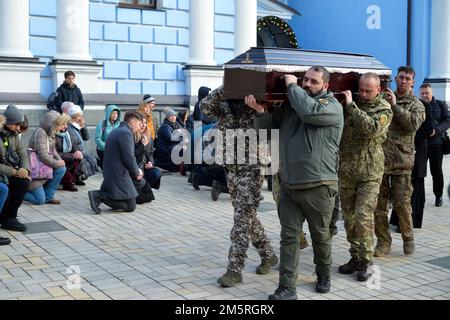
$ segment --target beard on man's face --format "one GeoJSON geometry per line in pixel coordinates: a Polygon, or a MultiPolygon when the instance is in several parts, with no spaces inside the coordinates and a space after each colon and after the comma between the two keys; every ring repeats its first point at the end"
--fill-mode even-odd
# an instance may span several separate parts
{"type": "Polygon", "coordinates": [[[306,85],[303,89],[307,92],[309,96],[314,97],[315,97],[321,94],[322,92],[323,94],[324,88],[321,89],[315,92],[312,91],[311,87],[307,86],[306,85]]]}

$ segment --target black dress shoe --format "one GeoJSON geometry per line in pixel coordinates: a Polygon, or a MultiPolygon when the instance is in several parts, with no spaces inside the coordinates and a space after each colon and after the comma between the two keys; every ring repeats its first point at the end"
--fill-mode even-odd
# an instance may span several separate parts
{"type": "Polygon", "coordinates": [[[12,241],[8,238],[6,238],[0,237],[0,246],[9,245],[11,242],[12,241]]]}
{"type": "Polygon", "coordinates": [[[26,231],[27,228],[25,224],[20,223],[16,218],[11,218],[1,222],[1,228],[6,230],[22,232],[26,231]]]}
{"type": "Polygon", "coordinates": [[[330,284],[330,276],[320,275],[318,275],[316,283],[316,292],[321,293],[328,293],[330,290],[331,285],[330,284]]]}
{"type": "Polygon", "coordinates": [[[88,195],[91,208],[96,214],[100,214],[101,212],[100,206],[101,202],[100,196],[98,191],[88,191],[88,195]]]}
{"type": "Polygon", "coordinates": [[[436,197],[435,206],[437,207],[441,207],[443,204],[443,200],[441,195],[440,197],[436,197]]]}
{"type": "Polygon", "coordinates": [[[87,184],[85,182],[81,181],[77,181],[76,180],[75,185],[81,186],[85,186],[87,184]]]}
{"type": "Polygon", "coordinates": [[[269,295],[268,299],[271,300],[297,300],[296,288],[291,288],[285,287],[280,285],[276,290],[274,294],[269,295]]]}

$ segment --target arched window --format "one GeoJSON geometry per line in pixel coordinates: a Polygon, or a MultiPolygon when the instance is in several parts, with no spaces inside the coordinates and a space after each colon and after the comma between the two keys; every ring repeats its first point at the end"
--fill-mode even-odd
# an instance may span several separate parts
{"type": "Polygon", "coordinates": [[[283,20],[277,17],[273,16],[268,16],[259,20],[257,24],[257,45],[263,47],[271,47],[294,48],[299,48],[295,33],[291,27],[283,20]]]}

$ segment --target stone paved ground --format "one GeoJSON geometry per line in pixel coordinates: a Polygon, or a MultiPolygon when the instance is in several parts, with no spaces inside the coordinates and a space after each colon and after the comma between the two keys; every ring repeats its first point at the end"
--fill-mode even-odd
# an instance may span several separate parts
{"type": "MultiPolygon", "coordinates": [[[[228,235],[232,225],[232,209],[228,195],[222,195],[217,203],[210,200],[210,188],[202,187],[200,191],[194,191],[185,178],[175,174],[163,176],[162,190],[154,192],[157,200],[150,204],[139,206],[135,213],[112,213],[102,206],[104,212],[100,215],[93,214],[88,203],[87,190],[100,186],[100,176],[93,177],[78,193],[57,191],[64,204],[58,206],[51,205],[39,206],[24,205],[20,211],[21,221],[31,223],[27,234],[1,230],[0,235],[12,237],[12,245],[0,247],[0,299],[240,299],[264,300],[277,286],[278,275],[277,270],[263,276],[253,273],[260,261],[254,249],[250,247],[243,283],[235,288],[220,288],[216,281],[226,268],[229,243],[228,235]],[[81,273],[81,289],[71,287],[68,279],[75,279],[69,267],[81,273]],[[49,232],[42,232],[40,222],[51,222],[43,225],[49,232]]],[[[403,256],[401,236],[393,233],[393,250],[391,255],[374,261],[380,270],[380,287],[370,288],[351,277],[338,274],[337,267],[349,259],[342,220],[338,222],[339,234],[333,238],[333,258],[332,289],[329,294],[322,295],[315,293],[311,245],[301,252],[301,267],[297,288],[300,299],[312,300],[329,299],[450,299],[450,201],[446,195],[443,208],[435,208],[431,187],[431,178],[426,179],[427,197],[423,229],[416,229],[416,254],[410,257],[403,256]]],[[[260,210],[260,217],[279,254],[279,225],[272,197],[265,186],[263,194],[265,199],[260,210]]],[[[444,160],[446,185],[450,180],[450,157],[444,160]]]]}

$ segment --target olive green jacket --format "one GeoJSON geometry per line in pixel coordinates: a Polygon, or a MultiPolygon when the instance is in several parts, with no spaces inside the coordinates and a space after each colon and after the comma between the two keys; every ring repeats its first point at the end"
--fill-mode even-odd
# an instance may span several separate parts
{"type": "Polygon", "coordinates": [[[323,181],[337,181],[337,164],[338,150],[343,128],[343,107],[334,97],[331,93],[324,93],[312,98],[302,88],[295,84],[289,84],[288,89],[288,98],[290,103],[283,106],[279,112],[269,113],[255,113],[255,128],[260,129],[279,129],[279,146],[281,165],[281,178],[283,183],[289,187],[319,183],[323,181]]]}

